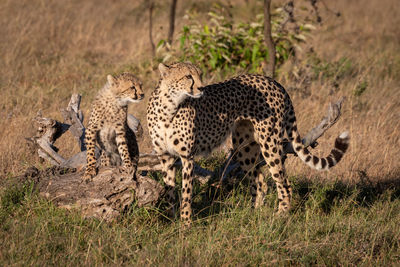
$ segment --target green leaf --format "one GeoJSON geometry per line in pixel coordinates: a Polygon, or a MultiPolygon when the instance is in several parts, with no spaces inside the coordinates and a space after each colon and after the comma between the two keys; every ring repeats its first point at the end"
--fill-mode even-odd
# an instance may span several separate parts
{"type": "Polygon", "coordinates": [[[207,35],[208,34],[210,33],[208,25],[204,25],[204,31],[207,35]]]}
{"type": "Polygon", "coordinates": [[[158,42],[158,43],[156,47],[158,48],[166,43],[166,40],[162,39],[158,42]]]}
{"type": "Polygon", "coordinates": [[[255,62],[259,51],[259,45],[257,44],[256,43],[253,47],[252,51],[251,62],[251,63],[255,62]]]}

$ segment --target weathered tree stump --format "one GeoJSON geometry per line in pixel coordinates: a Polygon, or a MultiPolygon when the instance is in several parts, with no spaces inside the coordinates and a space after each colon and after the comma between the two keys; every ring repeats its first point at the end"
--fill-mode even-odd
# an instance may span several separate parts
{"type": "Polygon", "coordinates": [[[69,209],[79,209],[84,217],[95,217],[110,221],[118,216],[130,206],[136,198],[138,207],[147,206],[154,206],[158,201],[163,193],[163,188],[159,183],[149,178],[138,175],[136,182],[119,168],[104,168],[94,177],[92,182],[86,183],[80,177],[82,173],[73,168],[68,168],[56,166],[40,171],[34,167],[30,167],[20,179],[23,181],[32,181],[41,195],[59,207],[69,209]]]}

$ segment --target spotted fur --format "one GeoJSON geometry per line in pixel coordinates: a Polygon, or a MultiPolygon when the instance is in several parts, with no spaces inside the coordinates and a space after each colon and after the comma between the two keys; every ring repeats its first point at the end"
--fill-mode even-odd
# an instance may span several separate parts
{"type": "Polygon", "coordinates": [[[134,171],[138,161],[138,149],[135,134],[127,125],[127,108],[129,103],[135,103],[141,101],[144,96],[141,82],[133,75],[129,73],[123,73],[115,77],[108,75],[106,84],[99,92],[92,105],[91,113],[88,125],[85,134],[85,140],[87,151],[87,164],[85,172],[82,178],[85,180],[89,180],[97,174],[96,167],[95,146],[96,142],[101,147],[101,166],[118,165],[123,164],[124,169],[130,172],[134,171]]]}
{"type": "MultiPolygon", "coordinates": [[[[182,176],[182,191],[181,218],[187,225],[191,225],[191,203],[193,167],[193,156],[201,154],[206,155],[223,142],[230,133],[232,133],[232,143],[236,151],[236,159],[240,164],[242,169],[248,172],[252,179],[252,190],[253,202],[256,207],[260,206],[263,202],[267,187],[260,169],[258,160],[261,153],[277,186],[279,205],[279,212],[289,211],[292,192],[290,183],[285,176],[283,143],[285,136],[290,140],[299,158],[309,166],[316,169],[329,169],[338,163],[348,147],[349,139],[347,132],[343,133],[336,139],[334,147],[328,157],[320,158],[313,155],[303,146],[297,129],[295,113],[289,96],[283,87],[277,82],[267,76],[248,74],[242,75],[220,83],[201,87],[200,73],[196,67],[189,63],[176,63],[169,66],[160,64],[159,68],[161,75],[159,86],[153,93],[148,105],[148,126],[153,145],[160,158],[165,174],[164,180],[171,193],[175,185],[175,171],[173,165],[174,157],[180,157],[183,165],[182,176]]],[[[173,192],[169,197],[173,199],[173,192]]]]}

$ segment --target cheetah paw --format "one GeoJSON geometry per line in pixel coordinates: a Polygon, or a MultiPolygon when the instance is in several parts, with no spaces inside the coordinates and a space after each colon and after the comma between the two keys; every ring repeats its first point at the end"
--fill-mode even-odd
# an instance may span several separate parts
{"type": "Polygon", "coordinates": [[[192,220],[190,219],[183,219],[182,222],[182,229],[184,230],[188,230],[192,228],[192,220]]]}
{"type": "Polygon", "coordinates": [[[81,175],[83,176],[81,177],[83,181],[88,182],[92,181],[92,179],[95,175],[96,177],[96,169],[86,169],[86,170],[84,174],[85,175],[81,175]]]}
{"type": "Polygon", "coordinates": [[[134,174],[135,173],[134,168],[130,167],[123,166],[119,166],[118,168],[118,172],[123,175],[128,175],[130,176],[134,174]]]}

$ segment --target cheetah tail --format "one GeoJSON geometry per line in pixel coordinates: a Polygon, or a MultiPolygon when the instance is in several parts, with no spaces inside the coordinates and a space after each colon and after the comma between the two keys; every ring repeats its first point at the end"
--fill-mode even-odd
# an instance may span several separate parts
{"type": "Polygon", "coordinates": [[[346,131],[342,133],[336,138],[334,146],[330,153],[327,157],[320,158],[311,154],[307,148],[302,144],[301,139],[299,133],[295,130],[293,130],[293,138],[292,143],[293,147],[297,154],[300,159],[309,166],[314,169],[321,170],[327,170],[336,165],[341,159],[349,146],[349,139],[350,141],[349,133],[346,131]]]}

